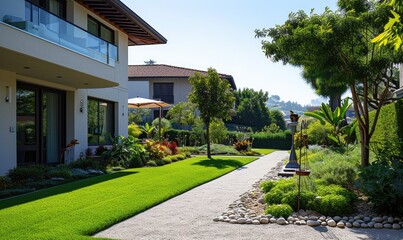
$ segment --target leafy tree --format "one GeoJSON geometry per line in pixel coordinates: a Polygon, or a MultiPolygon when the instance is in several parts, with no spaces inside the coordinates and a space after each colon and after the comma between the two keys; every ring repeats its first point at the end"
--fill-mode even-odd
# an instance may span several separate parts
{"type": "Polygon", "coordinates": [[[379,46],[388,46],[392,47],[396,51],[401,51],[401,49],[403,42],[402,38],[403,34],[403,24],[401,21],[401,17],[403,13],[403,1],[399,0],[386,0],[382,3],[385,8],[389,9],[390,13],[390,17],[388,22],[384,25],[384,31],[371,40],[373,41],[371,42],[379,44],[379,46]]]}
{"type": "Polygon", "coordinates": [[[247,126],[254,128],[256,130],[261,130],[265,126],[270,125],[270,113],[266,103],[268,100],[268,93],[261,90],[259,91],[254,91],[253,89],[245,88],[244,89],[235,91],[234,94],[235,97],[236,115],[231,122],[235,124],[247,126]]]}
{"type": "Polygon", "coordinates": [[[375,129],[381,107],[390,100],[392,95],[391,86],[394,80],[395,64],[403,61],[403,55],[384,49],[378,48],[370,41],[382,31],[383,24],[387,21],[387,12],[381,5],[362,0],[346,1],[339,1],[340,11],[334,12],[327,9],[321,14],[314,14],[313,12],[309,15],[302,11],[290,14],[288,20],[283,24],[270,29],[256,30],[256,37],[267,37],[271,39],[262,41],[263,49],[267,57],[276,62],[281,61],[285,64],[290,64],[301,67],[311,75],[324,80],[331,89],[341,83],[348,87],[352,94],[353,104],[359,127],[361,147],[361,164],[367,167],[369,163],[369,145],[371,137],[375,129]],[[374,120],[370,126],[369,115],[372,106],[376,110],[374,120]]]}
{"type": "Polygon", "coordinates": [[[200,116],[206,127],[207,153],[208,158],[211,158],[210,139],[210,123],[215,119],[230,119],[230,111],[233,106],[235,99],[231,90],[230,84],[219,76],[215,69],[209,68],[207,72],[207,76],[196,72],[195,75],[189,78],[192,88],[191,92],[188,97],[189,101],[195,103],[200,112],[200,116]]]}
{"type": "Polygon", "coordinates": [[[128,120],[129,124],[135,122],[133,123],[138,123],[143,122],[143,117],[149,116],[151,111],[151,109],[147,109],[133,108],[129,108],[128,111],[128,120]]]}
{"type": "Polygon", "coordinates": [[[286,130],[286,126],[283,113],[279,110],[271,110],[270,113],[271,122],[272,124],[276,124],[279,128],[281,130],[286,130]]]}
{"type": "Polygon", "coordinates": [[[172,107],[168,110],[167,117],[170,121],[172,123],[177,123],[181,125],[183,128],[183,126],[192,125],[195,123],[195,119],[197,116],[197,108],[195,104],[188,102],[180,102],[172,107]]]}

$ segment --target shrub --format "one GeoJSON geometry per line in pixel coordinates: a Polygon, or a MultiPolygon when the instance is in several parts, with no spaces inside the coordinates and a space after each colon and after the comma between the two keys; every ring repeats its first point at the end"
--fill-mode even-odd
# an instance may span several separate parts
{"type": "Polygon", "coordinates": [[[178,160],[177,156],[170,156],[171,161],[173,162],[177,162],[178,160]]]}
{"type": "Polygon", "coordinates": [[[13,183],[12,185],[12,181],[11,178],[10,178],[6,176],[0,176],[0,191],[2,191],[11,187],[12,187],[13,183]]]}
{"type": "Polygon", "coordinates": [[[161,159],[161,160],[166,164],[172,163],[172,161],[170,157],[165,157],[161,159]]]}
{"type": "Polygon", "coordinates": [[[136,124],[134,123],[132,123],[128,125],[128,135],[133,137],[138,138],[142,132],[141,128],[136,124]]]}
{"type": "Polygon", "coordinates": [[[73,175],[72,174],[70,170],[70,167],[66,165],[60,165],[60,166],[53,168],[47,173],[47,177],[50,178],[56,177],[61,178],[69,178],[73,175]]]}
{"type": "Polygon", "coordinates": [[[145,148],[149,155],[149,158],[152,159],[161,159],[166,156],[170,155],[170,151],[168,147],[152,140],[146,140],[145,148]]]}
{"type": "Polygon", "coordinates": [[[351,203],[346,197],[339,195],[333,194],[329,194],[322,197],[316,197],[314,201],[313,201],[309,204],[312,210],[318,211],[319,212],[324,215],[332,216],[344,214],[352,211],[351,203]]]}
{"type": "Polygon", "coordinates": [[[360,154],[358,148],[348,156],[341,154],[335,152],[328,149],[314,154],[311,156],[309,156],[309,164],[311,172],[311,176],[315,179],[321,179],[327,183],[325,184],[334,184],[344,186],[342,187],[352,188],[357,178],[360,160],[360,154]]]}
{"type": "MultiPolygon", "coordinates": [[[[284,194],[282,200],[281,198],[281,203],[290,205],[293,209],[297,211],[298,209],[298,192],[299,191],[295,190],[293,191],[289,191],[284,194]]],[[[300,209],[307,209],[309,205],[310,207],[311,202],[315,200],[316,196],[315,192],[303,190],[300,193],[300,209]]]]}
{"type": "Polygon", "coordinates": [[[161,166],[165,165],[165,162],[160,159],[156,159],[155,162],[157,165],[157,166],[161,166]]]}
{"type": "Polygon", "coordinates": [[[225,126],[223,121],[221,120],[216,120],[210,123],[210,138],[212,143],[223,144],[225,143],[225,140],[227,136],[228,132],[227,128],[225,126]]]}
{"type": "Polygon", "coordinates": [[[94,154],[93,149],[89,147],[88,147],[85,152],[85,156],[93,156],[94,154]]]}
{"type": "Polygon", "coordinates": [[[291,131],[287,130],[286,131],[273,134],[265,133],[262,132],[258,133],[250,134],[249,137],[253,138],[252,148],[267,148],[276,149],[289,150],[291,147],[291,131]]]}
{"type": "Polygon", "coordinates": [[[357,199],[357,197],[356,195],[345,188],[342,187],[338,185],[330,184],[332,185],[319,185],[317,188],[317,192],[318,196],[324,196],[328,195],[333,194],[339,195],[345,197],[349,202],[353,201],[357,199]]]}
{"type": "Polygon", "coordinates": [[[103,145],[100,145],[96,148],[95,155],[99,156],[104,152],[107,150],[103,145]]]}
{"type": "Polygon", "coordinates": [[[378,212],[382,212],[391,213],[396,215],[403,214],[403,166],[403,161],[394,160],[390,165],[384,164],[380,162],[375,163],[363,169],[360,174],[359,187],[369,198],[378,212]]]}
{"type": "Polygon", "coordinates": [[[251,142],[248,140],[244,140],[242,141],[238,141],[234,143],[234,146],[236,150],[240,152],[243,151],[245,152],[249,150],[250,148],[251,142]]]}
{"type": "Polygon", "coordinates": [[[277,182],[278,181],[269,180],[267,181],[265,181],[260,184],[260,187],[264,193],[268,193],[272,188],[276,186],[277,182]]]}
{"type": "Polygon", "coordinates": [[[34,165],[32,166],[20,167],[12,169],[9,171],[8,176],[13,182],[22,184],[27,182],[28,181],[33,181],[45,179],[48,168],[49,167],[42,165],[34,165]]]}
{"type": "Polygon", "coordinates": [[[71,168],[90,169],[97,169],[104,170],[105,168],[102,163],[101,164],[100,158],[85,158],[83,159],[79,159],[69,164],[71,168]]]}
{"type": "Polygon", "coordinates": [[[144,156],[133,156],[132,158],[126,161],[124,165],[125,165],[126,168],[136,168],[145,166],[146,162],[144,156]]]}
{"type": "Polygon", "coordinates": [[[157,164],[154,160],[150,160],[147,162],[147,166],[152,167],[156,167],[157,165],[157,164]]]}
{"type": "Polygon", "coordinates": [[[333,128],[328,122],[324,125],[321,124],[320,121],[314,121],[308,125],[307,130],[308,140],[309,144],[314,144],[330,146],[332,142],[328,137],[328,135],[333,133],[333,128]]]}
{"type": "Polygon", "coordinates": [[[275,204],[267,206],[267,207],[265,211],[266,214],[270,214],[276,217],[284,217],[286,218],[291,215],[293,211],[291,207],[287,204],[275,204]]]}

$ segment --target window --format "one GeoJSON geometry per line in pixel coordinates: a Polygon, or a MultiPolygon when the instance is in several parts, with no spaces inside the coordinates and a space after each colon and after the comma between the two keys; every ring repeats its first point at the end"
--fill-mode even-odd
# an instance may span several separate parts
{"type": "Polygon", "coordinates": [[[154,83],[153,87],[154,91],[154,95],[153,98],[156,99],[163,101],[167,103],[174,103],[174,99],[173,88],[174,84],[172,83],[154,83]]]}
{"type": "Polygon", "coordinates": [[[31,0],[27,1],[29,2],[44,9],[53,14],[61,18],[66,19],[66,1],[64,0],[31,0]]]}
{"type": "Polygon", "coordinates": [[[114,103],[98,99],[90,98],[88,101],[88,145],[99,145],[110,144],[112,143],[111,138],[114,137],[114,103]]]}
{"type": "Polygon", "coordinates": [[[107,42],[114,44],[114,31],[101,23],[95,19],[89,16],[88,15],[87,29],[88,27],[87,31],[95,36],[100,38],[106,41],[107,42]]]}

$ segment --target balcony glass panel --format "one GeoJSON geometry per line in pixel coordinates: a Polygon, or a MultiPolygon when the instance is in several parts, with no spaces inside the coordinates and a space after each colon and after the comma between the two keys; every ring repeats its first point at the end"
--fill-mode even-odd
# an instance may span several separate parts
{"type": "Polygon", "coordinates": [[[117,59],[117,46],[107,42],[72,24],[43,9],[40,8],[29,2],[25,2],[25,22],[21,19],[10,16],[3,21],[7,23],[37,36],[72,50],[101,62],[114,66],[117,59]]]}

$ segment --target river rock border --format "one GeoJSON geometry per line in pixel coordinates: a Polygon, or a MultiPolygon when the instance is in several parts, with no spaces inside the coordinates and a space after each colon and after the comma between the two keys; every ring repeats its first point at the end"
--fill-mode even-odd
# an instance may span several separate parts
{"type": "Polygon", "coordinates": [[[328,216],[323,216],[313,211],[308,211],[300,210],[299,212],[295,212],[289,217],[287,219],[282,217],[276,218],[269,214],[267,215],[264,214],[265,204],[263,197],[264,193],[259,187],[261,182],[268,180],[277,180],[283,177],[276,176],[281,170],[286,159],[278,163],[276,167],[272,168],[264,177],[252,185],[252,189],[241,195],[239,199],[230,204],[227,210],[220,215],[213,218],[213,222],[224,222],[234,224],[247,224],[254,225],[267,224],[290,225],[304,225],[313,227],[320,226],[325,226],[343,228],[375,228],[379,229],[383,228],[388,229],[394,229],[398,230],[403,229],[403,218],[387,216],[378,216],[371,214],[358,214],[351,216],[336,216],[332,217],[328,216]]]}

